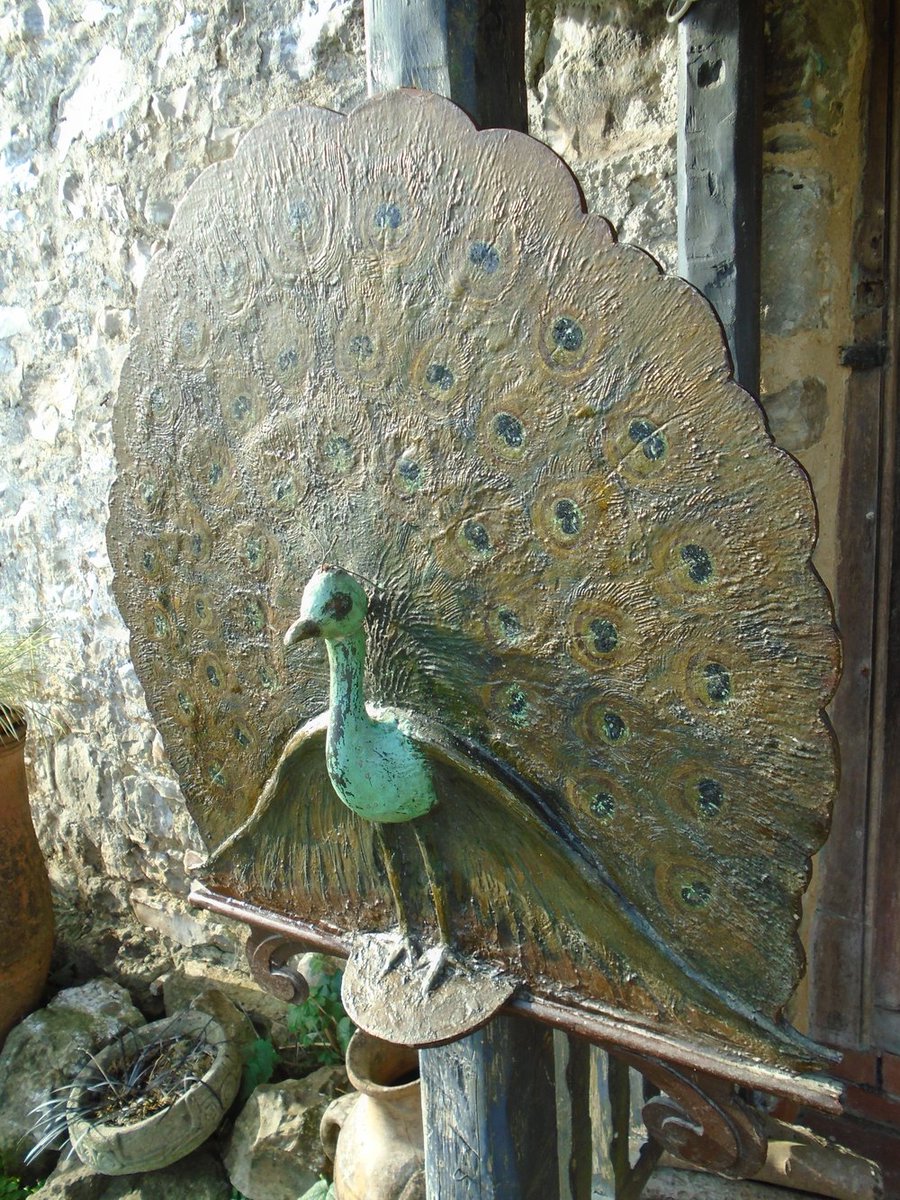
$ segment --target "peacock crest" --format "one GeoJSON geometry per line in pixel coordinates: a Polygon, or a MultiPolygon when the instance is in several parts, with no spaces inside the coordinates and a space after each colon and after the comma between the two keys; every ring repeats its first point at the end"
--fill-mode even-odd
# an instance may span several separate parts
{"type": "MultiPolygon", "coordinates": [[[[513,817],[500,797],[479,806],[458,779],[430,821],[462,949],[500,961],[536,989],[565,990],[662,1022],[698,1027],[715,1007],[706,994],[676,1002],[668,960],[774,1022],[803,970],[797,924],[811,856],[825,836],[836,767],[832,738],[821,712],[836,684],[838,652],[827,594],[808,564],[816,529],[811,491],[801,469],[772,443],[759,406],[733,381],[719,326],[703,297],[634,248],[616,244],[605,221],[583,213],[575,180],[551,151],[512,131],[476,132],[462,112],[436,97],[402,92],[368,102],[348,117],[306,107],[273,116],[244,137],[234,160],[208,168],[190,188],[146,277],[114,422],[119,473],[112,494],[109,546],[136,667],[192,812],[212,851],[211,881],[276,909],[352,931],[391,924],[384,874],[367,827],[336,801],[321,764],[304,767],[290,796],[259,801],[294,733],[328,706],[328,670],[321,642],[287,656],[283,643],[311,574],[334,561],[367,589],[366,697],[441,727],[458,752],[498,763],[536,799],[513,817]],[[554,853],[574,872],[554,897],[554,853]]],[[[417,867],[399,849],[415,893],[417,867]]],[[[449,750],[441,771],[462,771],[449,750]]]]}

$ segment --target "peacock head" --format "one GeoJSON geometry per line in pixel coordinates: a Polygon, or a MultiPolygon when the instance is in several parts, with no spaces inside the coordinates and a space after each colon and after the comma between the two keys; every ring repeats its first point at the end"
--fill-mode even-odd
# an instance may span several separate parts
{"type": "Polygon", "coordinates": [[[360,584],[345,570],[324,566],[317,570],[307,583],[302,596],[299,617],[285,634],[284,643],[288,648],[302,640],[314,637],[322,637],[328,640],[344,638],[356,632],[362,627],[367,612],[367,596],[360,584]]]}

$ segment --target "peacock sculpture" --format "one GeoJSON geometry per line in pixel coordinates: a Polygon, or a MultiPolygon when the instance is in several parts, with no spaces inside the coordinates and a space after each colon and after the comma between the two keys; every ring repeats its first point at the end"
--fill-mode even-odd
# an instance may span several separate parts
{"type": "Polygon", "coordinates": [[[797,927],[812,854],[825,838],[837,764],[823,710],[837,682],[838,652],[827,595],[810,567],[816,516],[803,471],[771,442],[759,406],[733,381],[721,331],[705,300],[583,210],[575,179],[546,147],[512,131],[477,132],[458,108],[433,96],[403,91],[368,102],[347,117],[309,107],[275,115],[246,135],[233,160],[208,168],[190,188],[146,277],[114,422],[119,475],[112,491],[109,546],[137,672],[209,851],[207,886],[340,935],[352,951],[347,994],[358,1020],[401,1041],[437,1041],[472,1025],[519,988],[666,1032],[706,1038],[776,1065],[809,1066],[816,1053],[781,1017],[804,966],[797,927]]]}

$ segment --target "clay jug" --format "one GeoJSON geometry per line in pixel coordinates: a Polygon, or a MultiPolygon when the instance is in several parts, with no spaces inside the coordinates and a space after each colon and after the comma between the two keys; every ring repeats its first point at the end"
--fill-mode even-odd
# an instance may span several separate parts
{"type": "Polygon", "coordinates": [[[49,880],[35,833],[29,806],[24,757],[26,724],[17,723],[12,734],[0,732],[0,1047],[12,1026],[35,1007],[41,998],[48,974],[53,940],[53,918],[49,880]]]}
{"type": "Polygon", "coordinates": [[[322,1141],[327,1154],[334,1159],[334,1200],[425,1200],[424,1150],[418,1056],[413,1048],[386,1043],[359,1029],[352,1037],[346,1056],[347,1074],[358,1094],[339,1098],[326,1111],[321,1124],[322,1141]]]}

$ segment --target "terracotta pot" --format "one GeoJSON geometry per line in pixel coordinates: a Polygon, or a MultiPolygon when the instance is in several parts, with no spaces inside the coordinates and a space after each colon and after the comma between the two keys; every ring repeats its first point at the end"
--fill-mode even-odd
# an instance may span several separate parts
{"type": "Polygon", "coordinates": [[[359,1030],[353,1035],[346,1056],[347,1073],[358,1095],[338,1098],[327,1109],[321,1124],[321,1137],[327,1153],[334,1159],[334,1200],[425,1200],[424,1146],[417,1050],[388,1043],[359,1030]]]}
{"type": "Polygon", "coordinates": [[[0,932],[0,1046],[13,1025],[36,1007],[41,998],[49,970],[53,939],[53,916],[49,880],[40,848],[35,834],[29,804],[24,760],[25,726],[23,722],[12,736],[0,733],[0,932]]]}
{"type": "Polygon", "coordinates": [[[133,1029],[100,1052],[75,1080],[67,1104],[67,1122],[72,1146],[81,1161],[104,1175],[121,1175],[161,1169],[192,1153],[214,1132],[237,1095],[243,1068],[240,1042],[228,1034],[221,1024],[204,1011],[185,1010],[172,1017],[133,1029]],[[174,1036],[200,1041],[213,1054],[213,1061],[205,1073],[167,1106],[141,1119],[123,1124],[106,1123],[89,1110],[105,1077],[120,1078],[124,1063],[132,1063],[145,1047],[174,1036]]]}

